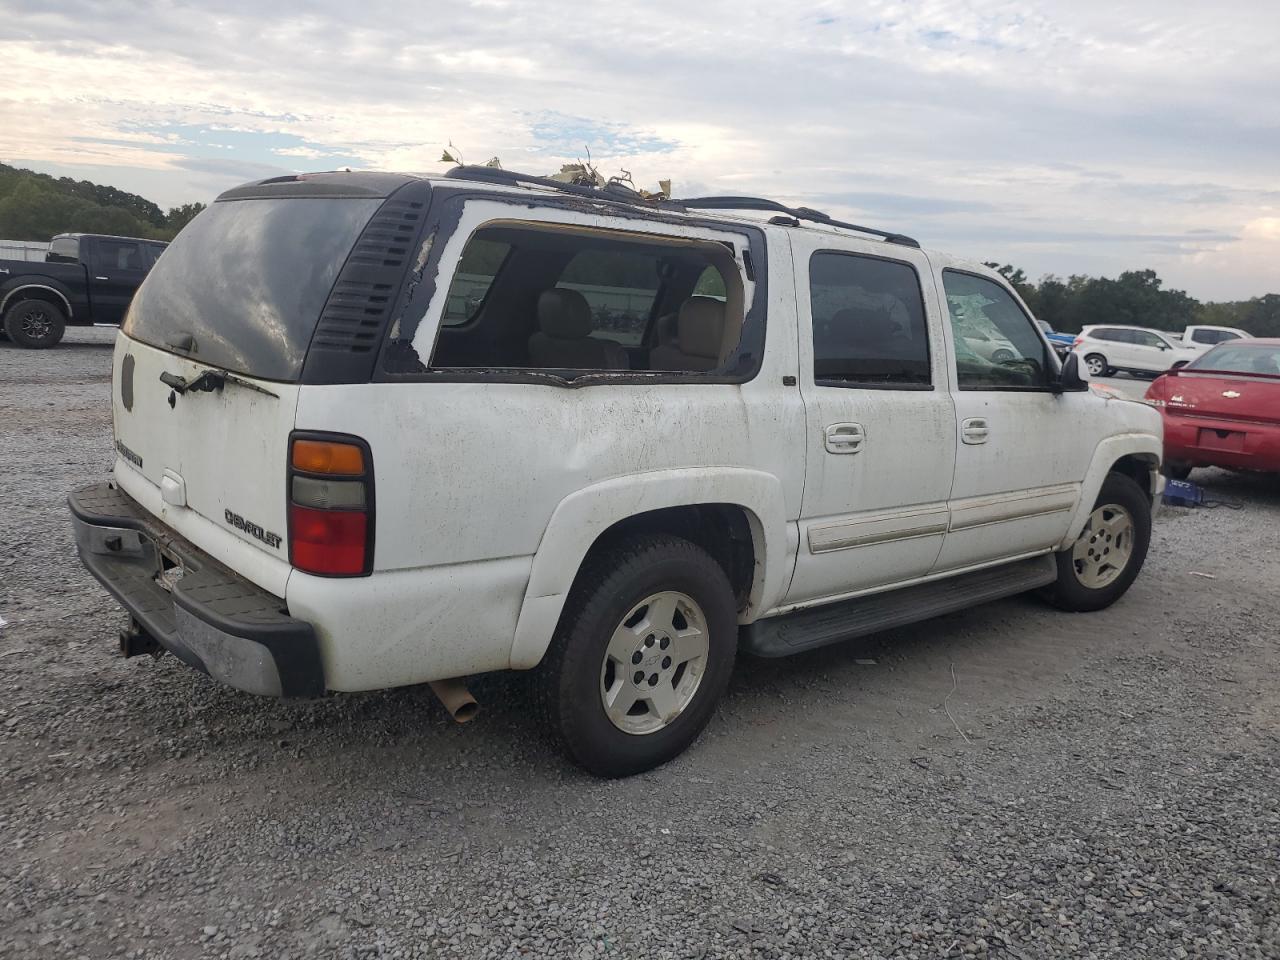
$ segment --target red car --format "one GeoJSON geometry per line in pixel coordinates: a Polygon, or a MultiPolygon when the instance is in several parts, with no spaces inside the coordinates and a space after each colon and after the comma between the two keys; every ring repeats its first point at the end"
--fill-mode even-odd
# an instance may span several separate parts
{"type": "Polygon", "coordinates": [[[1165,431],[1164,450],[1167,475],[1184,479],[1193,467],[1214,466],[1280,473],[1280,339],[1235,339],[1215,347],[1181,368],[1164,373],[1149,388],[1145,397],[1162,411],[1165,431]]]}

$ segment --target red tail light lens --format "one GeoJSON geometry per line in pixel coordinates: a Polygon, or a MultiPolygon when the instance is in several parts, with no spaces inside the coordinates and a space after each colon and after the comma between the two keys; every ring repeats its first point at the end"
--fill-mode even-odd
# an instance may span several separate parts
{"type": "Polygon", "coordinates": [[[290,561],[297,570],[324,576],[365,576],[372,571],[374,526],[373,519],[374,491],[372,460],[368,446],[360,438],[343,435],[300,433],[291,438],[288,481],[290,561]]]}
{"type": "Polygon", "coordinates": [[[290,508],[290,543],[293,566],[309,572],[328,575],[359,575],[365,572],[365,551],[368,531],[366,515],[362,512],[339,510],[320,510],[292,504],[290,508]]]}
{"type": "Polygon", "coordinates": [[[1080,335],[1075,338],[1073,344],[1073,348],[1080,346],[1084,341],[1084,335],[1080,335]]]}

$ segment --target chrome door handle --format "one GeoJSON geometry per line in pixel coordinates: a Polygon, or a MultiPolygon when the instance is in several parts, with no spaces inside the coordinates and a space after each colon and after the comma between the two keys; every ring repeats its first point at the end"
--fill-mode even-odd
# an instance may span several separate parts
{"type": "Polygon", "coordinates": [[[866,441],[866,434],[862,425],[857,423],[836,423],[826,427],[824,431],[824,445],[827,452],[835,454],[848,454],[860,452],[866,441]]]}
{"type": "Polygon", "coordinates": [[[95,276],[94,279],[100,281],[105,281],[109,280],[109,277],[103,276],[95,276]]]}
{"type": "Polygon", "coordinates": [[[985,443],[989,435],[988,421],[984,418],[969,418],[961,422],[961,434],[963,443],[972,445],[985,443]]]}

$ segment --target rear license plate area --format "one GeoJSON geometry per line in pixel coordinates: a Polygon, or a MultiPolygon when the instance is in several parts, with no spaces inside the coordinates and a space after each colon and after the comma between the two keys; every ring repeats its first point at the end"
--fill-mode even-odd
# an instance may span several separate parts
{"type": "Polygon", "coordinates": [[[1201,448],[1226,452],[1244,452],[1246,433],[1238,431],[1199,428],[1197,445],[1201,448]]]}

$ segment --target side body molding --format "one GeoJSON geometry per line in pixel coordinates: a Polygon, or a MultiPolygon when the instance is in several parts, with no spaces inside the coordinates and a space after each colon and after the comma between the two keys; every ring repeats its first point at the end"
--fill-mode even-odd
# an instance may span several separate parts
{"type": "Polygon", "coordinates": [[[1072,545],[1083,529],[1096,501],[1104,481],[1112,466],[1124,456],[1137,457],[1149,463],[1152,471],[1150,494],[1154,500],[1160,491],[1161,478],[1158,472],[1163,450],[1163,438],[1154,434],[1134,432],[1109,437],[1101,441],[1095,449],[1088,470],[1081,487],[1080,498],[1071,519],[1066,535],[1056,549],[1065,549],[1072,545]]]}
{"type": "Polygon", "coordinates": [[[584,557],[599,535],[616,523],[636,515],[664,508],[703,504],[735,504],[746,509],[755,551],[755,574],[744,619],[748,620],[780,603],[789,584],[795,559],[794,543],[789,549],[788,524],[782,486],[777,476],[745,468],[719,467],[658,471],[615,478],[585,487],[562,500],[554,511],[534,557],[528,586],[521,608],[511,652],[511,668],[526,669],[536,666],[549,644],[568,593],[584,557]]]}

